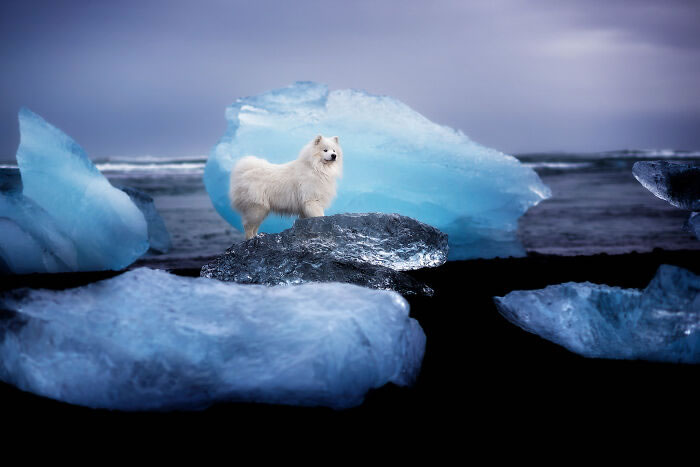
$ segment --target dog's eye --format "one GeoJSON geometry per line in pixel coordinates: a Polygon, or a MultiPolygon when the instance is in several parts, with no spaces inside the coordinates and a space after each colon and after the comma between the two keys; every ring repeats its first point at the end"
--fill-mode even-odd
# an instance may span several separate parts
{"type": "Polygon", "coordinates": [[[324,152],[328,152],[328,149],[324,149],[324,152]]]}

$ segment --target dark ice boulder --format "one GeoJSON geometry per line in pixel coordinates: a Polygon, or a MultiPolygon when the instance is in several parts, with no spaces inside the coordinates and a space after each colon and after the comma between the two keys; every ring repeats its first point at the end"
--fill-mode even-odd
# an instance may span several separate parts
{"type": "Polygon", "coordinates": [[[147,224],[149,249],[157,253],[167,253],[172,247],[170,236],[163,220],[156,208],[152,197],[142,191],[126,186],[117,187],[126,193],[143,214],[147,224]]]}
{"type": "Polygon", "coordinates": [[[277,234],[261,234],[254,238],[234,245],[222,255],[202,268],[201,276],[242,283],[271,285],[296,284],[307,282],[347,282],[379,289],[391,289],[407,294],[432,294],[432,290],[401,271],[438,266],[446,262],[448,253],[447,236],[435,228],[410,218],[396,214],[370,213],[359,214],[353,213],[303,219],[298,219],[291,228],[277,234]]]}
{"type": "Polygon", "coordinates": [[[622,288],[589,283],[568,283],[550,286],[540,290],[516,291],[494,299],[500,313],[507,319],[525,330],[563,346],[572,351],[587,357],[618,359],[639,359],[657,361],[689,363],[700,363],[700,278],[685,269],[662,264],[649,285],[643,290],[622,288]]]}
{"type": "Polygon", "coordinates": [[[636,179],[646,188],[658,197],[681,209],[696,211],[700,210],[700,166],[687,163],[664,161],[640,161],[633,164],[633,173],[636,179]]]}
{"type": "Polygon", "coordinates": [[[297,287],[247,286],[202,278],[180,277],[163,271],[140,268],[103,281],[64,291],[24,289],[0,294],[0,380],[36,394],[88,407],[127,410],[201,409],[220,401],[239,401],[344,408],[360,404],[368,391],[391,382],[401,386],[413,384],[420,369],[427,338],[417,321],[409,317],[409,305],[399,294],[343,284],[307,284],[297,287]]]}

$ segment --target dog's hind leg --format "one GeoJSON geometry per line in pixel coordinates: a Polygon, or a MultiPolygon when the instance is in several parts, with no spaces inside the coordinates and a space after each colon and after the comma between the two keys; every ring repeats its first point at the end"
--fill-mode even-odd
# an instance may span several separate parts
{"type": "Polygon", "coordinates": [[[246,240],[251,238],[257,235],[259,226],[269,213],[269,209],[262,206],[256,206],[249,206],[246,210],[242,217],[246,240]]]}

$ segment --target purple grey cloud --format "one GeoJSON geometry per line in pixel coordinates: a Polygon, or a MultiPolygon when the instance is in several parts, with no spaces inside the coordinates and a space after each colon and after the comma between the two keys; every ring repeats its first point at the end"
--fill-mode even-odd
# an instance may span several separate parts
{"type": "Polygon", "coordinates": [[[700,3],[688,1],[543,0],[535,1],[306,1],[139,1],[105,2],[69,1],[24,1],[3,1],[0,14],[0,158],[13,157],[18,142],[16,113],[21,104],[30,107],[76,139],[93,156],[153,154],[158,155],[206,154],[225,130],[224,108],[238,96],[255,94],[299,80],[326,82],[333,89],[349,87],[395,96],[435,121],[459,128],[478,142],[508,152],[547,150],[596,150],[629,147],[700,148],[700,3]]]}

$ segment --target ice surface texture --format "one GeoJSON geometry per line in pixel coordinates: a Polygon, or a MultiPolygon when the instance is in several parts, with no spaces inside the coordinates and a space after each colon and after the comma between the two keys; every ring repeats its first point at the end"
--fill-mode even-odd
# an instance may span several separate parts
{"type": "Polygon", "coordinates": [[[633,172],[636,179],[646,188],[658,197],[667,201],[674,206],[684,210],[696,211],[700,210],[700,167],[692,164],[666,161],[642,161],[634,163],[633,172]]]}
{"type": "MultiPolygon", "coordinates": [[[[252,97],[240,98],[225,111],[228,125],[225,135],[211,153],[205,169],[204,179],[207,190],[217,211],[236,228],[242,229],[239,215],[231,209],[228,198],[230,173],[235,161],[246,155],[257,155],[277,164],[295,159],[302,147],[316,135],[339,136],[344,155],[343,179],[339,183],[338,196],[326,214],[349,212],[396,212],[432,225],[449,235],[451,259],[520,255],[525,251],[516,239],[517,219],[530,207],[551,195],[534,171],[512,157],[474,143],[460,131],[433,123],[398,100],[354,90],[329,91],[325,85],[299,81],[291,86],[252,97]]],[[[261,232],[279,232],[291,226],[293,219],[271,216],[261,226],[261,232]]]]}
{"type": "Polygon", "coordinates": [[[495,297],[496,305],[503,316],[520,327],[587,357],[622,359],[639,359],[671,362],[700,363],[700,278],[686,270],[674,266],[662,265],[651,282],[644,290],[630,289],[587,283],[567,283],[530,291],[514,291],[503,297],[495,297]]]}
{"type": "Polygon", "coordinates": [[[395,290],[405,294],[432,294],[432,290],[409,276],[398,271],[438,266],[446,262],[448,251],[447,236],[435,228],[407,217],[395,214],[367,213],[363,214],[342,214],[296,220],[292,228],[277,234],[262,234],[244,242],[235,244],[224,254],[202,268],[201,275],[222,280],[270,285],[295,284],[312,281],[332,282],[347,282],[374,288],[395,290]]]}
{"type": "Polygon", "coordinates": [[[145,217],[125,193],[113,187],[92,163],[81,147],[69,137],[24,107],[19,114],[21,139],[17,154],[17,161],[21,174],[21,185],[11,176],[2,182],[7,191],[0,194],[4,208],[3,235],[0,239],[3,268],[15,273],[121,269],[130,264],[148,249],[148,232],[145,217]]]}
{"type": "Polygon", "coordinates": [[[292,287],[247,286],[202,278],[179,277],[159,270],[136,269],[111,279],[66,291],[18,290],[0,297],[0,378],[26,391],[88,407],[133,410],[200,409],[220,401],[245,401],[345,408],[361,403],[367,390],[392,382],[399,385],[411,384],[419,372],[426,338],[419,324],[409,316],[409,305],[399,294],[343,284],[309,284],[292,287]]]}
{"type": "Polygon", "coordinates": [[[125,186],[119,186],[118,188],[126,193],[143,214],[147,224],[149,249],[157,253],[167,253],[172,247],[170,236],[163,220],[156,208],[152,197],[145,193],[136,189],[125,186]]]}

